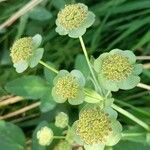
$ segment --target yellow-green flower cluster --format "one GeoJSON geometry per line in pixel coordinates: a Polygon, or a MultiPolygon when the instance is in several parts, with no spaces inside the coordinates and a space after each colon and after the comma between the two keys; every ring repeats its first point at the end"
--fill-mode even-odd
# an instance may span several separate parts
{"type": "Polygon", "coordinates": [[[27,60],[29,59],[32,54],[33,56],[32,45],[33,47],[32,38],[30,37],[24,37],[26,38],[22,38],[16,41],[13,45],[11,49],[11,53],[10,55],[12,59],[13,63],[16,63],[23,60],[27,60]]]}
{"type": "Polygon", "coordinates": [[[140,81],[140,77],[138,76],[142,71],[142,65],[140,64],[136,64],[136,56],[131,51],[127,50],[123,51],[118,49],[113,49],[115,50],[112,50],[108,53],[104,53],[97,58],[94,62],[94,68],[97,73],[98,73],[98,77],[100,85],[104,87],[106,89],[112,91],[117,91],[120,89],[130,89],[136,86],[140,81]]]}
{"type": "Polygon", "coordinates": [[[74,38],[78,38],[78,37],[83,35],[86,31],[86,28],[88,28],[94,23],[95,19],[95,15],[90,11],[88,11],[88,7],[85,5],[81,3],[76,3],[78,4],[73,4],[67,5],[61,10],[59,11],[56,22],[57,27],[56,30],[60,35],[64,35],[68,34],[70,37],[74,38]]]}
{"type": "Polygon", "coordinates": [[[73,105],[77,105],[82,103],[84,99],[84,93],[83,88],[85,84],[85,79],[83,75],[80,71],[76,70],[74,70],[69,73],[69,72],[65,70],[61,70],[55,78],[54,81],[54,86],[52,90],[52,95],[55,101],[59,103],[64,103],[67,99],[69,103],[73,105]]]}
{"type": "Polygon", "coordinates": [[[33,37],[27,37],[21,38],[14,42],[11,49],[11,53],[10,55],[12,59],[12,61],[17,72],[20,73],[24,71],[28,68],[28,66],[32,68],[36,66],[39,62],[43,55],[44,49],[42,48],[37,48],[40,46],[42,39],[42,37],[38,34],[33,37]]]}
{"type": "Polygon", "coordinates": [[[42,127],[37,133],[37,138],[40,145],[45,146],[49,145],[52,141],[53,139],[53,131],[49,128],[46,126],[42,127]]]}
{"type": "Polygon", "coordinates": [[[105,143],[106,141],[107,136],[111,133],[112,130],[111,125],[111,121],[108,114],[102,111],[99,111],[95,109],[89,109],[85,110],[80,114],[78,123],[77,124],[77,131],[76,129],[77,135],[79,135],[81,139],[83,139],[84,142],[89,145],[92,145],[96,143],[105,143]]]}
{"type": "Polygon", "coordinates": [[[117,114],[113,109],[109,108],[101,109],[98,107],[90,107],[82,110],[81,111],[79,115],[79,120],[76,121],[74,127],[75,125],[75,131],[76,133],[84,144],[85,145],[94,145],[98,144],[111,146],[116,144],[120,139],[121,138],[121,134],[122,128],[120,124],[116,119],[117,118],[117,114]],[[113,138],[112,140],[112,136],[114,136],[113,138]]]}
{"type": "Polygon", "coordinates": [[[55,126],[62,128],[64,128],[68,126],[69,119],[67,114],[63,112],[60,112],[55,118],[55,126]]]}
{"type": "Polygon", "coordinates": [[[104,60],[102,64],[102,71],[105,77],[109,80],[115,81],[119,81],[127,78],[132,72],[133,67],[129,62],[128,58],[118,54],[114,54],[110,56],[107,56],[104,60]]]}
{"type": "Polygon", "coordinates": [[[74,76],[70,76],[69,74],[61,78],[59,78],[55,86],[56,92],[56,94],[60,95],[63,99],[71,99],[75,98],[78,92],[79,85],[76,81],[75,77],[74,76]]]}
{"type": "Polygon", "coordinates": [[[69,30],[71,30],[80,26],[87,16],[88,10],[86,9],[88,8],[81,4],[72,4],[70,5],[66,5],[64,9],[61,10],[58,14],[58,22],[60,22],[62,26],[69,30]]]}

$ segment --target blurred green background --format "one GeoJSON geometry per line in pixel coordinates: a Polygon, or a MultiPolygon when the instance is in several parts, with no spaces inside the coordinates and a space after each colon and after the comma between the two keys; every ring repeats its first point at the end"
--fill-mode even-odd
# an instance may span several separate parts
{"type": "MultiPolygon", "coordinates": [[[[82,2],[89,6],[89,9],[93,11],[96,15],[96,20],[93,26],[87,30],[86,34],[83,36],[89,55],[93,55],[96,59],[101,53],[117,48],[124,50],[132,50],[138,56],[143,56],[150,55],[150,0],[80,0],[76,0],[76,2],[82,2]]],[[[4,87],[7,82],[21,76],[22,74],[17,74],[12,66],[12,63],[9,55],[11,46],[14,40],[24,36],[32,36],[38,33],[42,35],[43,39],[42,45],[45,49],[44,57],[43,60],[52,62],[61,69],[73,70],[77,55],[82,54],[82,50],[78,39],[72,39],[67,36],[59,36],[55,31],[55,22],[58,12],[65,4],[69,4],[75,2],[74,0],[45,0],[37,6],[31,11],[24,15],[4,30],[0,30],[0,97],[8,94],[4,87]]],[[[121,91],[112,94],[119,100],[116,103],[136,115],[144,121],[150,124],[150,92],[143,89],[135,88],[128,91],[121,91]]],[[[29,0],[7,0],[4,2],[0,2],[0,25],[2,23],[29,2],[29,0]]],[[[39,121],[39,109],[37,108],[27,113],[26,116],[33,114],[38,114],[34,119],[30,118],[17,124],[24,129],[28,131],[26,136],[30,137],[30,132],[39,121]]],[[[150,147],[142,144],[145,140],[147,144],[146,138],[143,139],[139,140],[140,144],[126,141],[121,143],[116,146],[115,150],[122,150],[126,149],[131,150],[148,150],[150,147]]],[[[13,107],[7,106],[0,108],[0,116],[16,110],[31,103],[30,101],[24,101],[13,105],[13,107]]],[[[43,76],[43,68],[39,65],[37,68],[27,70],[23,75],[28,75],[32,74],[43,76]]],[[[143,73],[141,76],[141,83],[150,84],[150,69],[144,69],[143,73]]],[[[121,115],[119,115],[119,120],[123,123],[125,127],[134,125],[134,123],[121,115]]],[[[145,64],[150,62],[147,61],[137,61],[145,64]]],[[[75,112],[74,108],[72,108],[70,112],[71,113],[75,112]]],[[[12,121],[18,117],[13,118],[7,120],[12,121]]],[[[71,109],[64,105],[65,109],[71,109]]],[[[48,114],[44,114],[41,118],[46,116],[48,114]]]]}

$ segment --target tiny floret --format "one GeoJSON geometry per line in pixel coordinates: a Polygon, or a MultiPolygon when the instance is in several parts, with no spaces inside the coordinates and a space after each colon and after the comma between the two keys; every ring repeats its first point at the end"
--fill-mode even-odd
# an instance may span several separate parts
{"type": "Polygon", "coordinates": [[[115,50],[112,50],[108,53],[104,53],[97,58],[94,62],[94,68],[95,70],[98,74],[99,81],[102,86],[106,89],[112,91],[117,91],[120,89],[131,89],[135,87],[140,81],[140,77],[138,76],[142,71],[142,65],[140,64],[136,64],[136,57],[132,51],[127,50],[123,51],[118,49],[113,49],[115,50]]]}
{"type": "Polygon", "coordinates": [[[65,70],[61,70],[55,78],[54,81],[54,86],[52,90],[52,95],[55,101],[59,103],[64,103],[67,99],[69,103],[73,105],[77,105],[82,103],[84,99],[84,90],[83,88],[85,84],[85,79],[83,75],[80,71],[76,70],[74,70],[69,73],[69,72],[65,70]]]}
{"type": "Polygon", "coordinates": [[[55,125],[60,128],[64,128],[68,126],[69,119],[67,114],[63,112],[60,112],[55,118],[55,125]]]}
{"type": "Polygon", "coordinates": [[[53,131],[49,128],[45,126],[46,127],[42,127],[37,133],[37,138],[40,145],[45,146],[50,145],[51,141],[52,143],[53,137],[53,131]]]}
{"type": "Polygon", "coordinates": [[[44,49],[42,48],[37,48],[40,46],[42,39],[42,37],[38,34],[33,37],[27,37],[21,38],[14,42],[14,43],[11,48],[11,52],[10,54],[13,64],[13,65],[16,69],[17,72],[20,73],[24,71],[28,68],[28,66],[32,68],[36,66],[39,62],[43,55],[44,49]]]}
{"type": "Polygon", "coordinates": [[[66,6],[61,10],[59,12],[57,16],[56,25],[57,25],[56,32],[57,32],[61,35],[66,35],[67,33],[70,37],[75,38],[79,38],[77,37],[81,36],[86,32],[86,28],[88,28],[94,23],[95,19],[95,15],[90,11],[89,11],[87,6],[81,3],[77,3],[77,4],[64,5],[66,6]]]}

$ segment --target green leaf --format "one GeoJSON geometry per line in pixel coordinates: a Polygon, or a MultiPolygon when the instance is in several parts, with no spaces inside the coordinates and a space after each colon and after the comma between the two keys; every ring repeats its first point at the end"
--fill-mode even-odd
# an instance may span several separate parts
{"type": "Polygon", "coordinates": [[[58,9],[63,8],[66,4],[65,0],[52,0],[52,4],[58,9]]]}
{"type": "Polygon", "coordinates": [[[53,99],[52,94],[51,96],[51,91],[49,88],[49,90],[41,99],[41,103],[40,108],[42,112],[47,112],[55,108],[56,104],[56,103],[53,99]]]}
{"type": "Polygon", "coordinates": [[[101,96],[96,92],[90,89],[84,89],[85,93],[86,97],[85,95],[85,100],[83,100],[89,103],[97,103],[102,102],[103,104],[103,97],[101,96]]]}
{"type": "Polygon", "coordinates": [[[122,141],[118,143],[114,148],[114,150],[149,150],[150,148],[150,146],[142,144],[142,143],[131,142],[127,141],[122,141]]]}
{"type": "Polygon", "coordinates": [[[85,55],[79,54],[76,58],[75,63],[75,67],[76,69],[81,71],[85,77],[91,76],[90,75],[90,71],[88,65],[84,56],[85,55]]]}
{"type": "Polygon", "coordinates": [[[6,84],[5,89],[12,94],[25,97],[26,98],[34,99],[38,99],[42,97],[43,97],[43,95],[47,92],[48,88],[48,86],[45,81],[41,78],[36,76],[24,76],[9,82],[6,84]]]}
{"type": "MultiPolygon", "coordinates": [[[[50,70],[45,67],[44,68],[44,73],[45,77],[48,82],[49,85],[50,83],[51,87],[53,85],[53,81],[55,77],[57,74],[50,70]]],[[[47,64],[55,68],[56,68],[56,66],[50,62],[46,62],[46,64],[47,64]]]]}
{"type": "Polygon", "coordinates": [[[25,137],[21,129],[15,125],[14,124],[3,121],[0,121],[0,149],[3,150],[24,150],[25,148],[25,137]]]}
{"type": "Polygon", "coordinates": [[[51,12],[42,7],[38,7],[34,8],[29,14],[29,17],[32,19],[42,21],[48,20],[52,18],[52,16],[51,12]]]}

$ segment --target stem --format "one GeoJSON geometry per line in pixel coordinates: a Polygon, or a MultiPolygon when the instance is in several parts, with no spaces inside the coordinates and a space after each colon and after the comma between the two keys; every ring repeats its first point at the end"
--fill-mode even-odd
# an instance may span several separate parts
{"type": "Polygon", "coordinates": [[[50,66],[42,61],[40,59],[39,63],[43,65],[43,66],[57,74],[58,72],[58,70],[57,70],[51,66],[50,66]]]}
{"type": "Polygon", "coordinates": [[[150,86],[142,83],[140,83],[136,86],[147,90],[150,90],[150,86]]]}
{"type": "Polygon", "coordinates": [[[63,136],[55,136],[52,138],[57,139],[65,139],[67,137],[63,136]]]}
{"type": "Polygon", "coordinates": [[[130,119],[138,124],[147,130],[150,131],[150,127],[144,122],[133,115],[120,107],[114,104],[113,103],[112,107],[119,112],[130,119]]]}
{"type": "Polygon", "coordinates": [[[135,137],[145,135],[145,133],[122,133],[122,136],[123,138],[128,137],[135,137]]]}
{"type": "Polygon", "coordinates": [[[81,36],[79,38],[81,45],[83,51],[88,65],[91,73],[95,82],[96,85],[99,90],[101,91],[101,90],[98,84],[96,83],[98,83],[92,68],[91,65],[87,52],[84,42],[81,36]]]}
{"type": "Polygon", "coordinates": [[[133,110],[140,113],[145,115],[149,117],[150,117],[150,113],[146,111],[140,109],[132,105],[127,103],[120,100],[115,99],[115,102],[123,106],[125,106],[132,109],[133,110]]]}

